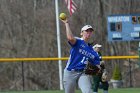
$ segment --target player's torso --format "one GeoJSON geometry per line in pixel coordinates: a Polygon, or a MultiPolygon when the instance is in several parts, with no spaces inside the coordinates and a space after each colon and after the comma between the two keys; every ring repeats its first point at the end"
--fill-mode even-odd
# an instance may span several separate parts
{"type": "Polygon", "coordinates": [[[67,68],[70,69],[84,69],[87,61],[90,60],[92,60],[93,61],[96,55],[96,54],[93,50],[91,46],[87,46],[89,45],[87,44],[82,40],[77,40],[76,44],[74,46],[73,45],[71,50],[70,53],[70,57],[67,63],[67,68]]]}

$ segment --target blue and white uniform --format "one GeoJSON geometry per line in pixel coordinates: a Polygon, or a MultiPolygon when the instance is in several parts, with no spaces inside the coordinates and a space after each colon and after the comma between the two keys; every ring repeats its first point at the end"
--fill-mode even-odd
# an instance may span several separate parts
{"type": "Polygon", "coordinates": [[[95,51],[93,51],[92,47],[88,46],[84,41],[85,40],[79,39],[77,39],[76,43],[73,45],[69,44],[73,47],[72,48],[70,51],[70,57],[67,63],[66,69],[70,71],[73,70],[83,70],[85,67],[87,61],[91,62],[93,65],[100,65],[100,61],[99,57],[95,51]]]}
{"type": "Polygon", "coordinates": [[[66,66],[64,70],[64,83],[65,93],[76,93],[74,92],[76,85],[77,80],[78,82],[79,87],[82,91],[82,93],[92,93],[92,87],[91,83],[90,79],[91,80],[88,75],[84,74],[83,71],[86,65],[87,61],[91,62],[94,65],[99,65],[100,63],[100,59],[98,55],[93,49],[90,45],[89,47],[88,44],[86,44],[84,40],[81,39],[83,38],[75,38],[77,39],[75,44],[73,45],[72,45],[69,43],[71,46],[72,47],[70,51],[70,56],[66,66]],[[86,84],[87,86],[84,85],[86,84]]]}

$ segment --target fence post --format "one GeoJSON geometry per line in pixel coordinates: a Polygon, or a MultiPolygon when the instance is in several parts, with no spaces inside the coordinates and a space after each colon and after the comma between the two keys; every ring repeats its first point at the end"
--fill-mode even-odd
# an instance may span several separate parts
{"type": "MultiPolygon", "coordinates": [[[[129,63],[129,80],[130,78],[129,84],[130,84],[129,86],[131,89],[132,85],[132,76],[131,67],[132,69],[131,64],[132,66],[130,58],[128,59],[129,63]]],[[[129,57],[130,55],[130,49],[131,51],[130,46],[130,41],[128,42],[129,46],[129,57]]]]}
{"type": "Polygon", "coordinates": [[[139,43],[138,51],[139,59],[139,63],[138,61],[140,67],[140,41],[139,43]]]}
{"type": "Polygon", "coordinates": [[[25,82],[24,69],[24,62],[23,61],[21,62],[22,68],[22,82],[23,92],[25,89],[25,82]]]}

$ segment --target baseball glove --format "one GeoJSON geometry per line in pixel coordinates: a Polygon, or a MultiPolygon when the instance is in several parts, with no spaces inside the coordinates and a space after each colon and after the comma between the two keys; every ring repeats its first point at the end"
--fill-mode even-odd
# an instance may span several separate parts
{"type": "Polygon", "coordinates": [[[90,75],[97,75],[100,71],[100,70],[97,66],[93,65],[89,62],[87,62],[87,64],[84,70],[85,74],[90,75]]]}

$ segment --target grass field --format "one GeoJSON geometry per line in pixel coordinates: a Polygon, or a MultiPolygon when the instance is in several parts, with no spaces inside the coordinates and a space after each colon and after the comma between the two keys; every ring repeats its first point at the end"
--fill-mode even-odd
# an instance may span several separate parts
{"type": "MultiPolygon", "coordinates": [[[[140,88],[120,88],[118,89],[109,89],[109,93],[140,93],[140,88]]],[[[47,91],[10,91],[0,92],[1,93],[64,93],[64,91],[54,90],[49,90],[51,91],[45,90],[47,91]]],[[[82,91],[78,90],[74,93],[82,93],[80,92],[82,91]]],[[[99,93],[103,93],[101,89],[100,88],[99,93]]]]}

